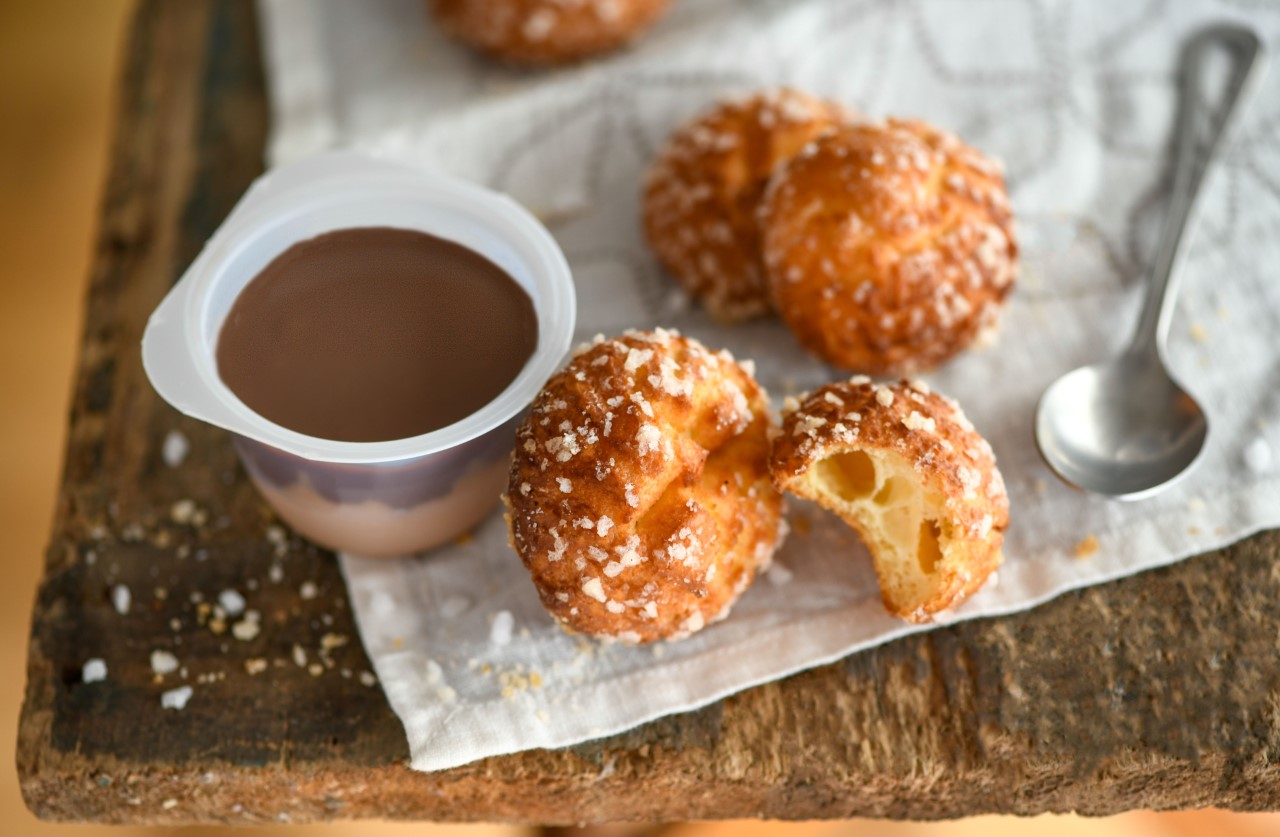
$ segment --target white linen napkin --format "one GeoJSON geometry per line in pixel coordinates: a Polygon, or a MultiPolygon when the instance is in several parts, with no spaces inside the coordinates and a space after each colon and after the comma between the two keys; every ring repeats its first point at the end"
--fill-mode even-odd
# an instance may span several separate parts
{"type": "MultiPolygon", "coordinates": [[[[918,116],[950,129],[1006,164],[1024,252],[1022,274],[996,347],[968,353],[926,379],[958,399],[997,452],[1013,507],[1000,577],[950,616],[951,620],[1027,609],[1065,591],[1164,565],[1280,524],[1280,229],[1280,72],[1271,75],[1209,183],[1173,329],[1171,365],[1209,411],[1212,432],[1202,463],[1181,485],[1149,501],[1125,505],[1084,496],[1059,485],[1040,462],[1030,433],[1040,391],[1060,373],[1118,350],[1135,320],[1145,266],[1163,210],[1164,155],[1173,116],[1173,72],[1180,42],[1198,25],[1217,18],[1255,18],[1265,34],[1277,29],[1261,6],[1239,3],[1117,4],[1108,0],[911,2],[685,0],[629,51],[569,69],[529,74],[497,66],[443,39],[417,0],[260,0],[273,111],[271,158],[276,163],[329,147],[354,147],[433,165],[511,193],[545,219],[569,256],[579,291],[579,338],[635,327],[670,326],[755,362],[774,400],[838,377],[802,352],[777,321],[721,328],[684,300],[647,251],[638,232],[638,190],[643,170],[673,126],[721,96],[784,83],[833,97],[872,115],[918,116]]],[[[374,561],[341,557],[362,638],[393,708],[404,723],[415,769],[435,770],[533,747],[559,747],[621,731],[918,630],[883,613],[868,555],[848,529],[822,510],[792,501],[792,533],[769,573],[747,592],[728,619],[684,642],[645,648],[611,646],[567,636],[545,615],[496,511],[470,539],[424,557],[374,561]]]]}

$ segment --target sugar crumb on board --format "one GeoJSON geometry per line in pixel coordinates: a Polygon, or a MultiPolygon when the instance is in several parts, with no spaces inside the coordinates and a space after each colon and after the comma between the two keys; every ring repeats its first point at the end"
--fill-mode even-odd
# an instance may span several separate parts
{"type": "Polygon", "coordinates": [[[180,711],[184,709],[194,692],[192,686],[183,686],[163,692],[160,697],[162,708],[180,711]]]}
{"type": "Polygon", "coordinates": [[[100,658],[92,658],[85,661],[82,667],[82,682],[88,684],[103,681],[107,678],[108,668],[106,662],[100,658]]]}
{"type": "Polygon", "coordinates": [[[258,611],[254,610],[247,610],[244,615],[244,619],[232,625],[232,634],[238,640],[246,642],[250,641],[256,638],[260,631],[260,615],[258,611]]]}
{"type": "Polygon", "coordinates": [[[229,616],[237,616],[244,611],[246,604],[244,597],[237,591],[233,589],[227,589],[218,594],[218,603],[229,616]]]}
{"type": "Polygon", "coordinates": [[[272,546],[275,557],[279,558],[285,556],[288,552],[289,547],[287,534],[281,526],[273,524],[266,528],[265,533],[265,538],[272,546]]]}
{"type": "Polygon", "coordinates": [[[192,523],[199,508],[193,500],[184,498],[176,501],[170,506],[169,513],[169,517],[172,522],[179,525],[187,525],[192,523]]]}
{"type": "Polygon", "coordinates": [[[177,468],[184,462],[190,450],[190,445],[188,439],[180,430],[175,429],[168,432],[162,443],[162,459],[169,468],[177,468]]]}
{"type": "Polygon", "coordinates": [[[113,587],[111,595],[113,606],[119,615],[126,615],[130,612],[132,596],[129,587],[123,584],[118,584],[113,587]]]}
{"type": "Polygon", "coordinates": [[[178,669],[179,663],[177,657],[168,651],[158,649],[151,652],[150,659],[150,665],[152,670],[155,675],[163,676],[172,673],[178,669]]]}

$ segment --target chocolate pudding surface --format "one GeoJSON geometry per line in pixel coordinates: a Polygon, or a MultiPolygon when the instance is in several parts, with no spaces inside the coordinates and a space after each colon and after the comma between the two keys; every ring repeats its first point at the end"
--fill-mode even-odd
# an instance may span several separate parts
{"type": "Polygon", "coordinates": [[[244,404],[274,423],[309,436],[346,442],[378,442],[411,437],[448,426],[479,410],[503,391],[519,373],[537,346],[537,318],[531,298],[509,274],[480,254],[460,244],[419,231],[382,227],[340,229],[297,243],[275,258],[246,285],[229,310],[218,337],[216,356],[219,377],[244,404]]]}

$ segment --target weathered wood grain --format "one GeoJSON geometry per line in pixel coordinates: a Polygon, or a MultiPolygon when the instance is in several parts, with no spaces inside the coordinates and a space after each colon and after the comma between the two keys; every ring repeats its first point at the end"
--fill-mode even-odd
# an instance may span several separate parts
{"type": "Polygon", "coordinates": [[[245,481],[223,433],[178,416],[154,395],[142,373],[137,345],[148,314],[260,168],[267,117],[251,2],[145,2],[134,27],[76,385],[65,476],[35,612],[18,758],[23,793],[33,812],[50,819],[153,823],[299,821],[342,816],[568,823],[614,819],[889,817],[937,818],[983,813],[1219,806],[1243,810],[1280,809],[1280,667],[1275,664],[1280,616],[1280,534],[1262,534],[1222,552],[1061,598],[1026,615],[962,624],[899,642],[613,738],[570,749],[493,759],[435,775],[411,773],[402,731],[379,690],[361,683],[368,664],[359,647],[341,579],[330,556],[297,541],[271,542],[271,518],[245,481]],[[208,604],[229,587],[241,590],[262,616],[259,634],[240,640],[208,604]],[[170,469],[159,454],[165,434],[177,428],[191,440],[184,466],[170,469]],[[156,648],[174,653],[188,672],[156,679],[147,660],[156,648]],[[195,694],[183,711],[162,710],[159,695],[185,681],[195,694]],[[84,685],[80,666],[91,656],[108,661],[108,680],[84,685]],[[111,598],[117,584],[132,591],[129,614],[117,614],[111,598]],[[198,513],[171,509],[179,498],[193,501],[198,513]]]}

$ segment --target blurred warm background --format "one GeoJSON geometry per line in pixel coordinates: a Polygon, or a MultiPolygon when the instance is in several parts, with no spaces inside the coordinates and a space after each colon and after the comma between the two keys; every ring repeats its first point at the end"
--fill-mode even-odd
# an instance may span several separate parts
{"type": "MultiPolygon", "coordinates": [[[[14,573],[0,589],[0,829],[6,836],[109,833],[102,827],[46,825],[35,820],[21,803],[14,766],[15,732],[24,682],[29,613],[50,523],[58,475],[74,352],[83,314],[81,303],[97,221],[97,207],[108,161],[115,83],[133,3],[128,0],[0,0],[0,526],[14,573]]],[[[835,837],[840,834],[867,837],[998,837],[1035,831],[1038,837],[1177,837],[1206,834],[1265,835],[1280,833],[1280,815],[1238,815],[1206,811],[1160,815],[1142,812],[1101,820],[1047,816],[1032,821],[991,817],[944,824],[906,824],[865,821],[802,824],[750,823],[690,824],[667,831],[674,837],[835,837]]],[[[339,823],[328,826],[291,827],[291,834],[376,835],[395,833],[479,837],[515,837],[533,830],[504,826],[445,826],[339,823]]],[[[112,836],[172,830],[112,828],[112,836]]],[[[185,829],[181,833],[193,837],[219,829],[185,829]]]]}

